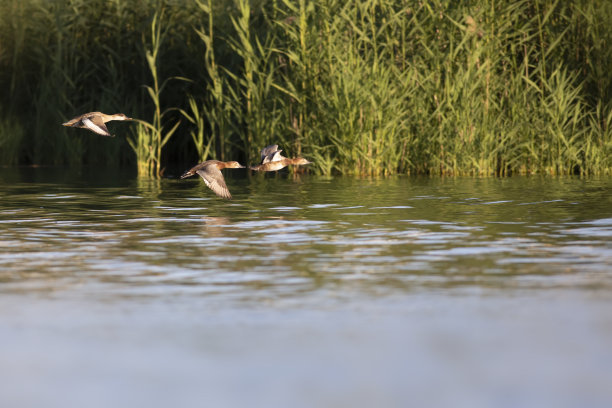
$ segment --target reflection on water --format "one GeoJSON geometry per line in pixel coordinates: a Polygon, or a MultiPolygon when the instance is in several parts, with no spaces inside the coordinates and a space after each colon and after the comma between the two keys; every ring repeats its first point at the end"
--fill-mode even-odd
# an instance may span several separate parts
{"type": "MultiPolygon", "coordinates": [[[[178,290],[184,284],[190,292],[234,291],[245,300],[260,296],[295,295],[297,291],[317,290],[328,285],[346,285],[358,290],[398,290],[469,285],[498,288],[591,285],[608,287],[612,262],[612,207],[607,181],[532,179],[420,179],[400,178],[377,180],[301,178],[297,181],[278,177],[231,178],[237,197],[229,203],[212,196],[199,181],[133,180],[123,186],[102,186],[73,183],[13,183],[4,187],[0,220],[3,229],[0,262],[3,291],[19,290],[28,276],[28,289],[52,290],[74,284],[87,294],[87,284],[103,283],[126,293],[126,283],[141,295],[148,290],[161,297],[160,288],[178,290]]],[[[103,296],[112,296],[112,287],[103,296]]]]}
{"type": "MultiPolygon", "coordinates": [[[[202,392],[218,404],[243,405],[258,397],[266,406],[308,401],[328,405],[401,406],[415,397],[442,398],[436,390],[447,387],[453,406],[521,405],[596,406],[612,402],[606,386],[612,379],[612,312],[608,292],[612,287],[612,179],[544,178],[408,178],[364,179],[231,173],[225,177],[235,199],[230,202],[219,200],[198,180],[138,180],[125,174],[73,173],[64,169],[0,169],[0,337],[7,339],[14,353],[0,355],[0,363],[18,373],[1,381],[12,383],[27,377],[41,390],[41,401],[57,400],[59,405],[92,405],[91,396],[107,386],[132,403],[163,403],[159,391],[148,386],[159,381],[184,404],[200,400],[202,392]],[[66,399],[55,392],[75,382],[81,391],[66,399]],[[126,373],[126,389],[116,384],[116,372],[126,373]],[[518,374],[531,362],[528,380],[518,374]],[[570,383],[560,395],[550,391],[570,383]],[[97,353],[115,356],[113,364],[97,353]],[[244,391],[239,396],[229,393],[236,387],[244,391]],[[473,385],[464,374],[471,369],[473,385]]],[[[26,405],[39,402],[17,385],[4,402],[26,405]]],[[[112,396],[98,400],[100,407],[116,403],[112,396]]]]}

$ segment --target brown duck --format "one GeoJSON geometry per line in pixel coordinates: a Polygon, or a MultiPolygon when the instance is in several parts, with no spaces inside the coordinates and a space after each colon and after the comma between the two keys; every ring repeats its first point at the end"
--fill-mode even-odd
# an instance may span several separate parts
{"type": "Polygon", "coordinates": [[[305,159],[300,157],[294,158],[287,158],[285,157],[281,159],[269,162],[255,166],[250,167],[251,170],[258,171],[277,171],[289,165],[304,165],[312,163],[305,159]]]}
{"type": "Polygon", "coordinates": [[[271,145],[263,148],[260,153],[262,159],[259,165],[250,167],[251,170],[260,171],[277,171],[289,165],[304,165],[312,163],[302,157],[292,158],[288,158],[281,155],[282,150],[278,150],[278,145],[271,145]]]}
{"type": "Polygon", "coordinates": [[[119,113],[111,115],[105,114],[101,112],[89,112],[74,118],[62,124],[65,126],[84,128],[88,129],[98,134],[111,137],[112,136],[109,132],[105,124],[106,122],[114,120],[133,120],[122,113],[119,113]]]}
{"type": "Polygon", "coordinates": [[[232,197],[227,187],[223,176],[220,170],[226,168],[242,168],[246,167],[241,165],[235,161],[224,162],[215,160],[209,160],[198,164],[180,176],[180,180],[197,174],[201,176],[207,186],[218,196],[227,199],[231,199],[232,197]]]}

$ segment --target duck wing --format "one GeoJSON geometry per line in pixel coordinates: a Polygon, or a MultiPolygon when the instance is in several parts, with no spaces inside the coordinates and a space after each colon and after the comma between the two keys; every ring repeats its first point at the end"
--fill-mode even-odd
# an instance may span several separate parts
{"type": "Polygon", "coordinates": [[[269,162],[281,161],[281,160],[285,159],[285,157],[281,155],[282,150],[278,150],[272,154],[271,157],[269,155],[269,162]]]}
{"type": "Polygon", "coordinates": [[[214,165],[210,165],[196,171],[197,174],[201,176],[207,186],[217,195],[223,198],[228,199],[232,198],[228,188],[227,187],[222,174],[220,170],[214,165]]]}
{"type": "Polygon", "coordinates": [[[280,160],[280,152],[282,152],[283,151],[278,149],[278,145],[270,145],[263,148],[260,153],[261,155],[261,164],[264,164],[271,161],[280,160]]]}
{"type": "Polygon", "coordinates": [[[184,172],[180,177],[180,179],[182,179],[195,175],[197,171],[203,168],[208,163],[204,162],[196,165],[190,169],[184,172]]]}
{"type": "Polygon", "coordinates": [[[272,154],[278,150],[278,145],[271,145],[264,147],[260,152],[262,159],[271,154],[272,154]]]}
{"type": "Polygon", "coordinates": [[[95,115],[84,117],[83,116],[82,121],[83,126],[94,132],[101,135],[106,136],[112,137],[107,128],[101,116],[95,115]]]}
{"type": "Polygon", "coordinates": [[[75,117],[70,120],[61,124],[64,126],[75,127],[84,127],[82,121],[85,118],[91,118],[92,116],[101,114],[101,112],[90,112],[75,117]]]}
{"type": "Polygon", "coordinates": [[[63,126],[74,127],[79,127],[81,122],[82,116],[78,116],[66,122],[62,123],[63,126]]]}

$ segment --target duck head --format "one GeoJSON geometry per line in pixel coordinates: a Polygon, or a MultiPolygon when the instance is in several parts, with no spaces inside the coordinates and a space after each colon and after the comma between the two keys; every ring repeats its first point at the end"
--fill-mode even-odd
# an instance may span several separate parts
{"type": "Polygon", "coordinates": [[[126,116],[126,115],[122,113],[118,113],[113,115],[113,120],[132,120],[132,118],[126,116]]]}
{"type": "Polygon", "coordinates": [[[311,162],[304,158],[300,157],[293,159],[293,163],[291,164],[299,165],[303,165],[310,164],[311,162]]]}
{"type": "Polygon", "coordinates": [[[230,162],[225,162],[225,168],[245,168],[245,166],[243,166],[239,163],[235,161],[228,161],[230,162]]]}

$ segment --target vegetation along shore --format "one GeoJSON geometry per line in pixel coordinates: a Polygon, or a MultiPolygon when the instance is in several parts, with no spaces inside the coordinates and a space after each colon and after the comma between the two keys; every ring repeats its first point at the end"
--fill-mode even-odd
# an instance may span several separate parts
{"type": "Polygon", "coordinates": [[[302,156],[313,162],[307,169],[318,174],[386,175],[391,174],[505,175],[516,174],[612,174],[612,3],[606,0],[459,1],[307,0],[162,1],[151,0],[7,0],[0,3],[0,155],[0,165],[95,165],[134,166],[142,176],[159,176],[169,163],[190,163],[211,159],[256,164],[261,146],[278,143],[293,157],[302,156]],[[90,132],[73,132],[60,125],[80,113],[97,111],[122,112],[137,121],[128,126],[109,124],[115,138],[100,137],[90,132]]]}

